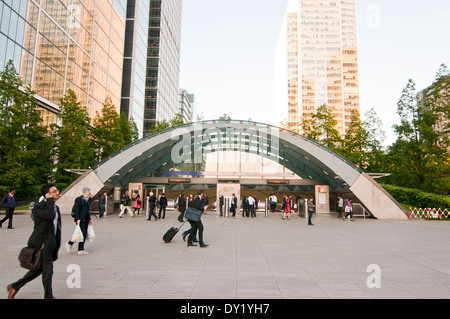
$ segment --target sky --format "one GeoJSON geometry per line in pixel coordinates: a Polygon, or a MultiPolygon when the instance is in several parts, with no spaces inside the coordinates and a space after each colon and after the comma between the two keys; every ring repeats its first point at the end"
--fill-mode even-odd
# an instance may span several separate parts
{"type": "MultiPolygon", "coordinates": [[[[184,0],[182,18],[180,86],[196,96],[198,112],[203,114],[205,120],[216,119],[225,113],[233,119],[255,121],[279,126],[282,119],[276,110],[275,53],[288,0],[184,0]]],[[[450,21],[450,0],[358,0],[358,39],[361,113],[364,120],[364,113],[374,107],[381,119],[387,136],[385,145],[391,145],[396,139],[392,126],[399,123],[396,104],[409,79],[415,80],[417,92],[432,84],[439,67],[443,63],[450,67],[450,43],[449,39],[450,21]]]]}

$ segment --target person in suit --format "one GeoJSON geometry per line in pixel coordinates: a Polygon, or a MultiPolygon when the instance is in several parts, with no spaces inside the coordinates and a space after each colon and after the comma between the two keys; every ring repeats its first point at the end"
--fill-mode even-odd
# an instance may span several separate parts
{"type": "Polygon", "coordinates": [[[16,294],[22,287],[42,274],[42,280],[44,291],[44,299],[54,299],[52,288],[53,264],[58,258],[58,252],[61,241],[61,215],[58,206],[54,203],[59,197],[59,192],[53,184],[49,184],[42,187],[41,191],[43,198],[39,203],[35,204],[33,211],[34,217],[34,229],[28,241],[28,247],[39,249],[47,237],[47,241],[42,253],[42,265],[41,269],[27,272],[24,277],[13,283],[7,286],[8,294],[8,299],[14,299],[16,294]]]}
{"type": "MultiPolygon", "coordinates": [[[[190,246],[198,246],[195,244],[193,244],[194,235],[196,234],[198,229],[198,236],[200,247],[207,247],[208,245],[204,243],[203,238],[203,234],[204,228],[200,218],[200,220],[198,221],[188,220],[191,225],[191,231],[189,234],[187,245],[190,246]]],[[[202,198],[203,191],[199,189],[198,194],[199,195],[195,197],[192,202],[192,208],[199,210],[203,213],[207,208],[208,207],[204,205],[202,198]]]]}
{"type": "Polygon", "coordinates": [[[149,221],[150,221],[152,216],[155,218],[155,222],[158,218],[156,214],[155,215],[156,199],[156,195],[152,192],[150,192],[149,203],[149,215],[147,219],[149,221]]]}
{"type": "Polygon", "coordinates": [[[167,198],[165,197],[165,193],[162,193],[160,198],[159,201],[160,207],[158,217],[160,219],[165,219],[166,209],[168,202],[167,203],[167,198]],[[161,213],[163,213],[162,216],[161,218],[161,213]]]}
{"type": "Polygon", "coordinates": [[[237,205],[237,198],[234,193],[232,195],[230,211],[233,213],[232,217],[235,217],[237,205]]]}
{"type": "Polygon", "coordinates": [[[0,228],[2,228],[2,223],[9,219],[8,224],[8,229],[15,229],[12,227],[12,223],[14,211],[17,204],[16,202],[15,189],[11,188],[9,193],[5,195],[2,199],[2,204],[6,211],[6,216],[0,222],[0,228]]]}
{"type": "Polygon", "coordinates": [[[223,216],[223,211],[224,201],[224,197],[222,194],[219,198],[219,203],[220,215],[218,216],[223,216]]]}
{"type": "Polygon", "coordinates": [[[184,218],[184,215],[187,207],[187,201],[185,195],[186,194],[181,194],[179,198],[178,199],[178,208],[180,212],[180,216],[179,214],[178,219],[180,222],[183,222],[184,218]]]}
{"type": "MultiPolygon", "coordinates": [[[[78,254],[82,255],[85,254],[89,254],[89,252],[84,250],[85,240],[86,242],[88,226],[93,224],[92,223],[90,215],[91,195],[91,191],[89,187],[83,187],[83,194],[75,199],[74,205],[72,211],[74,214],[74,220],[76,224],[80,226],[82,232],[84,237],[83,241],[78,243],[78,254]]],[[[66,249],[69,254],[74,243],[70,240],[66,245],[66,249]]]]}

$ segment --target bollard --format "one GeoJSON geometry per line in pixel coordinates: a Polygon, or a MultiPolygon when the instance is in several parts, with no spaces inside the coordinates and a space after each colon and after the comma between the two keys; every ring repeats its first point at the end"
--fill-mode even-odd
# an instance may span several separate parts
{"type": "Polygon", "coordinates": [[[145,208],[145,214],[147,217],[148,219],[149,213],[149,205],[150,207],[149,203],[150,197],[148,196],[146,197],[145,208]]]}
{"type": "Polygon", "coordinates": [[[229,216],[229,212],[230,208],[229,206],[230,202],[228,198],[225,198],[224,201],[225,206],[224,217],[228,218],[229,216]]]}
{"type": "Polygon", "coordinates": [[[268,218],[268,204],[269,202],[267,198],[265,200],[265,218],[268,218]]]}

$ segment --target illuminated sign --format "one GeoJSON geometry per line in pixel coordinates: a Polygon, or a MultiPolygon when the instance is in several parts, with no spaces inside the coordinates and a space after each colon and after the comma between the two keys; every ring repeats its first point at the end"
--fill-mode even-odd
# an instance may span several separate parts
{"type": "Polygon", "coordinates": [[[290,181],[288,180],[268,180],[267,183],[269,185],[289,185],[290,183],[290,181]]]}
{"type": "Polygon", "coordinates": [[[181,178],[171,178],[167,181],[172,184],[189,184],[191,183],[191,179],[181,178]]]}

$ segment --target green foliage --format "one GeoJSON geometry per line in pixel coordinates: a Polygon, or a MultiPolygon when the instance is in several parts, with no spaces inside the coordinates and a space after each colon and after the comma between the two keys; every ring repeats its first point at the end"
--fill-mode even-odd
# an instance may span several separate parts
{"type": "Polygon", "coordinates": [[[52,141],[46,136],[47,132],[47,128],[42,125],[42,120],[41,115],[37,107],[37,103],[34,97],[34,93],[29,86],[23,88],[23,84],[11,61],[9,61],[4,71],[0,73],[0,113],[2,120],[0,123],[0,184],[5,185],[13,185],[17,187],[24,185],[32,185],[44,182],[47,178],[52,166],[49,157],[52,141]]]}
{"type": "Polygon", "coordinates": [[[379,184],[384,188],[399,202],[405,204],[412,206],[411,207],[423,208],[450,209],[450,197],[448,196],[429,193],[414,189],[396,186],[385,184],[379,184]]]}
{"type": "Polygon", "coordinates": [[[59,182],[70,183],[77,179],[78,175],[65,171],[65,169],[85,169],[95,165],[94,140],[90,123],[90,118],[87,113],[86,108],[79,103],[73,90],[69,90],[65,96],[60,101],[61,110],[58,116],[60,125],[56,124],[53,125],[53,137],[55,141],[54,155],[57,160],[56,167],[55,180],[59,182]]]}
{"type": "MultiPolygon", "coordinates": [[[[92,131],[95,138],[96,160],[98,162],[121,148],[125,145],[125,139],[129,139],[131,142],[131,130],[129,134],[125,135],[125,129],[122,129],[122,119],[117,112],[116,108],[109,97],[107,97],[103,105],[102,111],[101,115],[97,112],[93,122],[94,127],[92,131]]],[[[125,126],[129,124],[125,116],[125,126]]]]}
{"type": "Polygon", "coordinates": [[[304,135],[309,138],[316,141],[332,150],[337,151],[340,147],[342,143],[338,130],[336,128],[337,122],[328,106],[322,104],[313,115],[311,120],[304,120],[301,125],[304,131],[304,135]]]}
{"type": "Polygon", "coordinates": [[[165,119],[161,121],[156,122],[156,124],[151,127],[151,131],[152,133],[156,133],[164,130],[168,128],[178,126],[183,124],[184,122],[182,116],[182,114],[178,113],[177,113],[173,119],[169,121],[165,120],[165,119]]]}
{"type": "Polygon", "coordinates": [[[359,112],[356,108],[351,111],[351,122],[349,126],[348,130],[345,135],[342,146],[341,151],[345,157],[353,163],[360,167],[365,169],[367,166],[367,158],[368,152],[366,152],[368,141],[369,134],[365,128],[362,121],[361,121],[359,112]]]}
{"type": "Polygon", "coordinates": [[[450,98],[450,77],[444,64],[436,76],[437,80],[429,88],[416,95],[414,82],[410,80],[404,89],[398,103],[398,113],[401,120],[401,124],[393,126],[398,137],[396,142],[390,147],[387,162],[392,176],[387,180],[391,183],[400,186],[411,186],[434,193],[445,194],[450,192],[450,98]]]}

